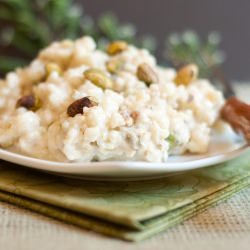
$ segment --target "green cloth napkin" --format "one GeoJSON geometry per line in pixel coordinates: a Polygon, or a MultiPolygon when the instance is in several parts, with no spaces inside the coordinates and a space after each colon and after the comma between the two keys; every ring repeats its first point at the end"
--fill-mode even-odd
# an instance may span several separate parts
{"type": "Polygon", "coordinates": [[[250,150],[244,154],[229,162],[156,180],[129,182],[108,182],[75,180],[51,175],[35,171],[2,161],[0,161],[0,199],[38,212],[54,218],[108,235],[132,241],[142,240],[169,228],[226,199],[250,184],[250,150]]]}

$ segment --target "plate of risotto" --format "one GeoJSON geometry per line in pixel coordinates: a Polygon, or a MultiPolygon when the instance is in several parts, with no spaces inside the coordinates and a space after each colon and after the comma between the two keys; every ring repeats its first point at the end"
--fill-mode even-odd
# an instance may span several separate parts
{"type": "Polygon", "coordinates": [[[186,65],[179,69],[166,68],[157,64],[155,57],[146,50],[137,48],[122,41],[114,41],[108,45],[106,51],[98,50],[92,37],[84,37],[74,41],[68,40],[53,43],[39,53],[37,57],[26,68],[19,68],[7,74],[5,79],[0,80],[0,159],[28,167],[57,174],[88,179],[120,179],[156,178],[178,172],[207,166],[228,160],[238,155],[247,148],[250,138],[249,128],[242,125],[242,111],[247,105],[239,101],[235,97],[225,100],[221,91],[216,89],[207,79],[199,79],[199,68],[193,64],[186,65]]]}

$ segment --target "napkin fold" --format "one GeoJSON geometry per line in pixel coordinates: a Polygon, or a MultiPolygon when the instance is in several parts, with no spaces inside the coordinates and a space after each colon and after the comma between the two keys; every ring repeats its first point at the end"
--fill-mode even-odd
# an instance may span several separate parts
{"type": "Polygon", "coordinates": [[[182,174],[156,180],[125,182],[108,182],[75,180],[51,175],[35,171],[0,160],[0,200],[15,204],[63,221],[88,229],[126,240],[139,241],[165,230],[230,197],[237,192],[250,185],[250,150],[239,157],[228,162],[193,171],[189,171],[182,174]]]}

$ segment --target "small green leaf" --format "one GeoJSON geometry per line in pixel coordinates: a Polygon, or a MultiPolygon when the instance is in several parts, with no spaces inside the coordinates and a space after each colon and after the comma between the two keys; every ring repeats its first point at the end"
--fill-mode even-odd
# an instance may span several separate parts
{"type": "Polygon", "coordinates": [[[188,30],[184,32],[182,38],[183,38],[183,42],[187,44],[186,45],[192,50],[195,51],[196,49],[200,47],[200,40],[199,36],[195,32],[191,30],[188,30]]]}
{"type": "Polygon", "coordinates": [[[0,74],[4,74],[10,71],[14,68],[21,67],[27,64],[27,60],[20,58],[4,56],[0,56],[0,74]]]}
{"type": "Polygon", "coordinates": [[[150,51],[150,52],[154,52],[157,46],[157,42],[155,38],[151,36],[145,36],[140,39],[138,44],[135,44],[138,46],[146,49],[150,51]]]}
{"type": "Polygon", "coordinates": [[[173,149],[176,145],[176,139],[174,135],[172,134],[171,134],[166,138],[166,142],[167,140],[169,144],[169,148],[170,150],[173,149]]]}

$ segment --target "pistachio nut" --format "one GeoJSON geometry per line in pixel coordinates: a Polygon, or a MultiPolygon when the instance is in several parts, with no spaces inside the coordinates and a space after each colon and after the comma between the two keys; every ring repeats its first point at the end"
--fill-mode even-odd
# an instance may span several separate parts
{"type": "Polygon", "coordinates": [[[83,114],[83,108],[86,107],[90,108],[96,106],[97,106],[97,102],[93,101],[92,98],[93,97],[84,97],[82,98],[77,100],[72,103],[68,106],[67,111],[68,116],[73,117],[78,114],[83,114]]]}
{"type": "Polygon", "coordinates": [[[197,65],[193,64],[189,64],[183,67],[178,70],[175,78],[174,81],[177,85],[187,85],[192,82],[196,80],[198,76],[198,72],[199,72],[197,65]]]}
{"type": "Polygon", "coordinates": [[[112,89],[113,85],[113,83],[111,79],[107,76],[105,72],[99,69],[91,68],[93,69],[86,70],[84,73],[85,78],[90,81],[97,86],[102,88],[103,89],[112,89]]]}
{"type": "Polygon", "coordinates": [[[19,107],[23,107],[29,110],[35,111],[41,107],[41,102],[34,94],[31,94],[23,96],[17,101],[16,105],[17,109],[19,107]]]}
{"type": "Polygon", "coordinates": [[[158,77],[154,70],[151,67],[151,66],[145,63],[143,63],[138,66],[136,74],[139,80],[143,81],[144,82],[149,86],[150,84],[158,81],[158,77]]]}
{"type": "Polygon", "coordinates": [[[113,74],[117,73],[120,69],[121,70],[124,64],[124,61],[123,60],[113,59],[114,60],[110,59],[112,60],[107,61],[106,66],[107,70],[112,74],[113,74]]]}
{"type": "Polygon", "coordinates": [[[115,55],[119,53],[120,53],[128,48],[128,44],[124,41],[113,41],[115,42],[110,43],[107,48],[107,53],[110,55],[115,55]]]}
{"type": "Polygon", "coordinates": [[[60,75],[62,74],[62,70],[58,64],[54,63],[48,63],[45,65],[46,73],[46,77],[48,77],[52,72],[56,72],[60,75]]]}

